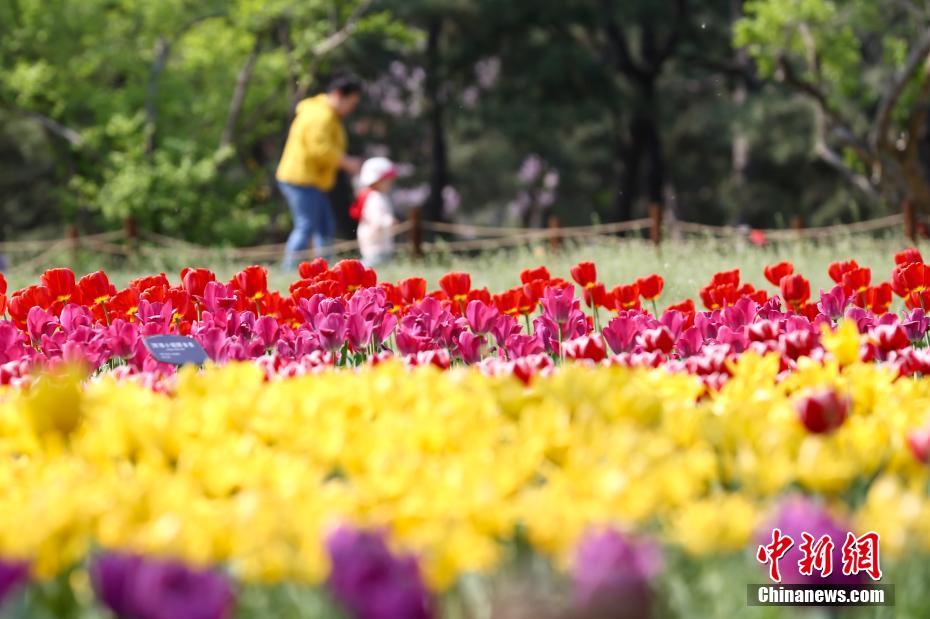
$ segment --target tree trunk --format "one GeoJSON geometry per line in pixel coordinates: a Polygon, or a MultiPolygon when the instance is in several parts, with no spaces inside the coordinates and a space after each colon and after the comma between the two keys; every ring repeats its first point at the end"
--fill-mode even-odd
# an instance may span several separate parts
{"type": "Polygon", "coordinates": [[[431,146],[431,160],[430,193],[425,206],[424,214],[427,221],[440,221],[444,220],[443,203],[443,190],[449,183],[448,157],[444,131],[444,105],[441,94],[440,57],[440,41],[443,24],[441,18],[433,17],[428,23],[426,93],[429,103],[429,119],[431,146]]]}
{"type": "Polygon", "coordinates": [[[260,51],[260,39],[257,35],[252,50],[238,73],[227,116],[221,136],[219,145],[220,149],[235,145],[235,136],[238,120],[243,108],[248,89],[260,51]]]}
{"type": "Polygon", "coordinates": [[[918,213],[923,214],[930,213],[930,185],[925,174],[923,166],[919,159],[915,155],[903,160],[901,169],[903,180],[906,186],[907,195],[907,199],[911,201],[918,213]]]}

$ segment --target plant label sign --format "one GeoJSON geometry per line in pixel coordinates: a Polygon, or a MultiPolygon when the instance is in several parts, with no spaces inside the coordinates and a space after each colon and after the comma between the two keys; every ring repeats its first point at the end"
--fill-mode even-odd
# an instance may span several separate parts
{"type": "Polygon", "coordinates": [[[208,356],[203,348],[197,341],[190,337],[177,335],[157,335],[144,338],[144,345],[150,353],[157,361],[178,366],[189,364],[201,365],[208,360],[208,356]]]}

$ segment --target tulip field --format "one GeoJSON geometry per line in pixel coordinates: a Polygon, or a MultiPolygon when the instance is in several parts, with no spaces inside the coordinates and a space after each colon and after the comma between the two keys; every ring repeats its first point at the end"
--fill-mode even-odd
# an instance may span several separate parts
{"type": "Polygon", "coordinates": [[[668,250],[593,248],[556,257],[520,253],[494,262],[479,258],[456,264],[395,264],[377,272],[354,260],[304,262],[293,277],[256,264],[223,271],[190,264],[171,272],[132,273],[53,268],[0,280],[0,617],[117,619],[522,619],[713,617],[927,617],[930,613],[930,270],[918,247],[833,245],[753,253],[668,250]],[[894,607],[802,608],[747,606],[747,584],[894,584],[894,607]],[[210,357],[206,364],[177,367],[154,359],[145,340],[168,333],[193,338],[210,357]],[[782,533],[796,544],[779,548],[782,533]]]}

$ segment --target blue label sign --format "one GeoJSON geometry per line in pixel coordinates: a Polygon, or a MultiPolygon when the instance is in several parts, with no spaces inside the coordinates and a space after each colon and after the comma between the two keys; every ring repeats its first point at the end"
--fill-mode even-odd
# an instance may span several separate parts
{"type": "Polygon", "coordinates": [[[208,356],[203,348],[197,341],[190,337],[177,335],[157,335],[144,338],[144,345],[153,357],[160,362],[179,366],[187,364],[201,365],[208,360],[208,356]]]}

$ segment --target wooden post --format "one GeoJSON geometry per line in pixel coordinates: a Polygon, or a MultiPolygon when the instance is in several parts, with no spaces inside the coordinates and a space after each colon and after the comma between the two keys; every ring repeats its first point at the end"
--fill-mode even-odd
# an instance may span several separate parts
{"type": "Polygon", "coordinates": [[[905,200],[903,203],[904,227],[905,236],[912,243],[916,243],[917,235],[917,229],[916,210],[913,204],[910,200],[905,200]]]}
{"type": "Polygon", "coordinates": [[[549,230],[554,231],[549,238],[550,251],[557,252],[560,250],[562,241],[561,228],[561,223],[559,218],[555,215],[550,215],[547,224],[549,230]]]}
{"type": "Polygon", "coordinates": [[[72,264],[76,263],[79,257],[80,243],[78,230],[76,224],[67,224],[65,228],[65,238],[69,243],[69,247],[71,254],[72,264]]]}
{"type": "Polygon", "coordinates": [[[799,215],[794,215],[791,220],[791,229],[795,231],[801,231],[803,228],[803,218],[799,215]]]}
{"type": "Polygon", "coordinates": [[[657,203],[650,203],[649,208],[649,215],[651,220],[650,231],[650,239],[654,245],[659,246],[662,240],[662,223],[663,215],[662,206],[657,203]]]}
{"type": "Polygon", "coordinates": [[[137,223],[134,217],[130,215],[124,221],[124,233],[126,237],[127,254],[131,258],[136,252],[138,241],[138,234],[137,223]]]}
{"type": "Polygon", "coordinates": [[[422,245],[422,215],[420,206],[410,209],[409,215],[412,226],[410,231],[411,247],[412,257],[419,258],[423,256],[422,245]]]}

